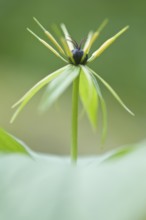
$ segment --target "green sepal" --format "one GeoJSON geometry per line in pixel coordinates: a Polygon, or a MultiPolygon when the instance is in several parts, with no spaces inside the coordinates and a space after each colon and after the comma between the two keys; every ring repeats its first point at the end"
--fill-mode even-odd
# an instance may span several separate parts
{"type": "Polygon", "coordinates": [[[12,106],[12,108],[16,107],[18,104],[19,106],[18,108],[12,117],[10,122],[12,123],[16,118],[18,115],[30,100],[35,94],[47,84],[54,79],[59,75],[66,69],[69,68],[69,65],[66,66],[50,74],[41,80],[26,93],[19,101],[12,106]]]}
{"type": "Polygon", "coordinates": [[[80,82],[79,89],[80,97],[84,107],[89,119],[92,126],[95,130],[97,127],[97,119],[98,113],[97,115],[98,107],[98,94],[92,80],[91,76],[87,70],[85,66],[81,66],[80,78],[80,82]]]}
{"type": "Polygon", "coordinates": [[[88,67],[88,70],[96,76],[104,85],[110,92],[119,103],[123,108],[133,116],[134,116],[134,114],[124,103],[119,96],[114,90],[104,79],[91,69],[88,67]]]}
{"type": "Polygon", "coordinates": [[[104,143],[107,135],[107,110],[105,101],[103,97],[98,83],[96,79],[92,73],[90,73],[94,84],[99,97],[100,102],[101,106],[102,114],[102,143],[104,143]]]}
{"type": "Polygon", "coordinates": [[[40,107],[40,110],[44,111],[48,109],[64,92],[78,76],[79,75],[80,67],[75,66],[71,65],[70,64],[70,68],[65,69],[64,72],[63,72],[49,84],[43,96],[40,107]]]}

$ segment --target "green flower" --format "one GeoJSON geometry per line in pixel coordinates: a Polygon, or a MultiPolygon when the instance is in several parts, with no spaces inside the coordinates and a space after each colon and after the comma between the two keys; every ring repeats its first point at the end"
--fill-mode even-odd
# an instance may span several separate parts
{"type": "MultiPolygon", "coordinates": [[[[53,47],[45,41],[39,37],[33,32],[29,28],[28,31],[50,50],[59,58],[68,64],[62,68],[57,70],[50,74],[40,81],[33,87],[15,104],[11,107],[18,107],[11,120],[12,123],[20,112],[34,95],[41,89],[46,85],[49,84],[43,98],[41,107],[44,110],[51,106],[69,86],[73,83],[72,102],[72,144],[71,151],[72,159],[75,160],[77,159],[78,121],[78,96],[80,96],[83,106],[94,129],[97,127],[97,115],[99,104],[101,104],[102,114],[103,120],[102,139],[104,139],[107,131],[107,119],[106,106],[99,86],[98,81],[101,81],[110,92],[121,105],[132,115],[134,115],[126,106],[117,94],[107,82],[98,74],[88,67],[88,63],[92,62],[104,52],[114,41],[128,29],[128,25],[121,30],[115,35],[102,44],[98,49],[89,56],[90,49],[93,44],[106,24],[107,20],[104,21],[99,28],[95,32],[91,31],[89,33],[82,49],[83,39],[79,44],[71,38],[65,25],[61,23],[61,29],[64,35],[60,34],[60,39],[61,45],[56,41],[52,34],[45,29],[39,22],[35,17],[34,20],[40,27],[47,36],[51,42],[54,47],[53,47]]],[[[58,33],[61,30],[56,29],[58,33]]]]}

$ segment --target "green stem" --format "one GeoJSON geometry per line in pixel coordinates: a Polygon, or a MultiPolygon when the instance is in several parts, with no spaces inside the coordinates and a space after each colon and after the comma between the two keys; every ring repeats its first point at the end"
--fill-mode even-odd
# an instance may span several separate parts
{"type": "Polygon", "coordinates": [[[74,80],[73,84],[72,97],[72,133],[71,150],[71,158],[73,162],[76,162],[77,161],[78,151],[78,105],[79,89],[79,76],[74,80]]]}

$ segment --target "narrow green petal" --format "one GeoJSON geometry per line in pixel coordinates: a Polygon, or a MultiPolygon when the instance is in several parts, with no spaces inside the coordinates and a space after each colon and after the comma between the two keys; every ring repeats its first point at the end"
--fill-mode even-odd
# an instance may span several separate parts
{"type": "MultiPolygon", "coordinates": [[[[66,40],[69,39],[70,39],[70,35],[65,25],[63,24],[61,24],[61,28],[64,34],[66,40]]],[[[74,47],[72,43],[73,42],[67,41],[68,46],[71,52],[73,50],[74,48],[74,47]]]]}
{"type": "Polygon", "coordinates": [[[54,22],[51,26],[52,29],[55,34],[58,38],[59,40],[63,35],[62,36],[62,31],[54,22]]]}
{"type": "Polygon", "coordinates": [[[65,54],[62,48],[53,36],[50,32],[45,29],[39,21],[35,18],[33,18],[35,21],[44,32],[46,35],[50,40],[56,47],[60,52],[60,54],[61,52],[64,56],[65,54]]]}
{"type": "Polygon", "coordinates": [[[66,40],[64,39],[66,38],[61,37],[61,41],[65,51],[68,57],[71,59],[72,63],[74,63],[75,64],[71,50],[70,50],[66,40]]]}
{"type": "Polygon", "coordinates": [[[53,23],[52,27],[54,31],[60,40],[61,43],[67,56],[70,57],[72,56],[72,54],[65,39],[65,37],[66,36],[62,35],[62,32],[55,23],[54,25],[53,23]]]}
{"type": "Polygon", "coordinates": [[[115,35],[102,44],[100,48],[94,52],[88,60],[88,62],[91,62],[99,56],[113,43],[114,43],[114,41],[126,31],[129,27],[130,26],[127,26],[124,28],[115,35]]]}
{"type": "Polygon", "coordinates": [[[84,53],[82,57],[81,62],[85,59],[86,55],[88,55],[91,42],[91,40],[94,34],[93,31],[90,31],[89,33],[86,41],[83,49],[84,53]]]}
{"type": "Polygon", "coordinates": [[[110,92],[120,104],[124,109],[132,115],[134,116],[134,114],[123,102],[119,96],[107,82],[95,72],[88,67],[89,70],[101,81],[110,92]]]}
{"type": "Polygon", "coordinates": [[[93,128],[97,128],[97,119],[98,113],[97,115],[98,107],[98,95],[96,91],[96,89],[92,81],[92,79],[89,73],[90,72],[86,70],[86,67],[82,66],[81,65],[80,82],[79,88],[80,96],[80,97],[86,112],[93,128]]]}
{"type": "Polygon", "coordinates": [[[92,36],[93,38],[94,33],[95,32],[91,31],[89,33],[86,41],[83,49],[84,53],[88,54],[87,53],[89,47],[90,47],[92,36]]]}
{"type": "Polygon", "coordinates": [[[96,89],[99,96],[100,101],[101,105],[102,115],[102,143],[104,143],[107,135],[107,113],[106,104],[103,97],[99,86],[97,81],[95,77],[92,73],[90,73],[96,89]]]}
{"type": "Polygon", "coordinates": [[[43,111],[48,109],[63,93],[71,84],[76,78],[79,75],[80,67],[75,66],[71,65],[70,64],[70,69],[68,69],[63,72],[48,85],[46,92],[45,92],[39,109],[43,111]]]}
{"type": "Polygon", "coordinates": [[[38,36],[32,31],[28,28],[26,29],[36,38],[45,46],[51,51],[58,57],[65,62],[68,63],[68,61],[61,56],[54,48],[42,39],[38,36]]]}
{"type": "Polygon", "coordinates": [[[100,26],[98,28],[96,32],[100,33],[105,27],[108,23],[108,19],[106,19],[108,18],[104,19],[100,26]]]}
{"type": "Polygon", "coordinates": [[[60,25],[62,30],[64,34],[64,38],[65,37],[64,39],[62,36],[61,41],[67,54],[70,59],[71,59],[72,63],[75,63],[74,60],[73,56],[71,51],[74,49],[74,45],[73,44],[70,40],[71,37],[65,25],[63,24],[60,25]]]}
{"type": "Polygon", "coordinates": [[[83,49],[85,54],[88,54],[91,48],[91,47],[100,34],[101,32],[108,22],[108,21],[109,20],[105,19],[100,26],[96,31],[97,32],[92,33],[91,31],[89,34],[87,40],[85,44],[84,49],[83,49]]]}
{"type": "Polygon", "coordinates": [[[20,112],[25,106],[29,101],[38,91],[52,80],[54,79],[60,74],[64,71],[68,69],[70,65],[68,65],[54,72],[46,77],[40,81],[25,94],[17,103],[12,106],[12,108],[13,108],[20,104],[20,105],[12,117],[11,121],[10,122],[12,123],[20,112]]]}

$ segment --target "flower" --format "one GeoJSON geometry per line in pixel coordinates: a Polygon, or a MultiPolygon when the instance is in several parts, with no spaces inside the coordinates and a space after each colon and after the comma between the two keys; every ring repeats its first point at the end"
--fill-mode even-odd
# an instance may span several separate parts
{"type": "MultiPolygon", "coordinates": [[[[46,30],[35,17],[34,19],[36,23],[37,23],[54,46],[53,47],[45,41],[39,37],[33,32],[29,29],[26,29],[45,46],[51,51],[59,58],[68,64],[62,68],[57,70],[50,74],[40,81],[33,87],[16,103],[11,107],[18,107],[11,120],[12,123],[20,112],[35,94],[42,88],[46,85],[49,84],[43,98],[42,104],[42,109],[48,108],[72,83],[76,82],[74,85],[74,94],[76,98],[73,98],[73,105],[76,105],[77,110],[77,102],[78,90],[82,102],[92,126],[96,129],[97,123],[97,112],[100,101],[103,115],[103,129],[102,134],[104,138],[105,136],[107,128],[106,122],[107,120],[106,111],[106,106],[98,82],[99,79],[121,105],[132,115],[134,115],[127,107],[120,98],[110,85],[99,75],[94,71],[88,67],[88,63],[92,62],[98,57],[121,35],[128,29],[128,25],[121,30],[115,35],[106,41],[94,52],[89,56],[90,49],[93,44],[106,24],[107,24],[107,20],[104,21],[99,28],[95,32],[91,31],[89,33],[82,49],[83,39],[79,44],[71,38],[65,25],[61,23],[61,29],[64,35],[64,36],[60,35],[60,39],[62,46],[58,43],[51,33],[46,30]]],[[[72,124],[75,124],[75,116],[77,119],[77,115],[74,114],[72,124]]],[[[77,129],[77,125],[72,125],[76,126],[77,129]]],[[[74,106],[73,109],[74,112],[74,106]]]]}

